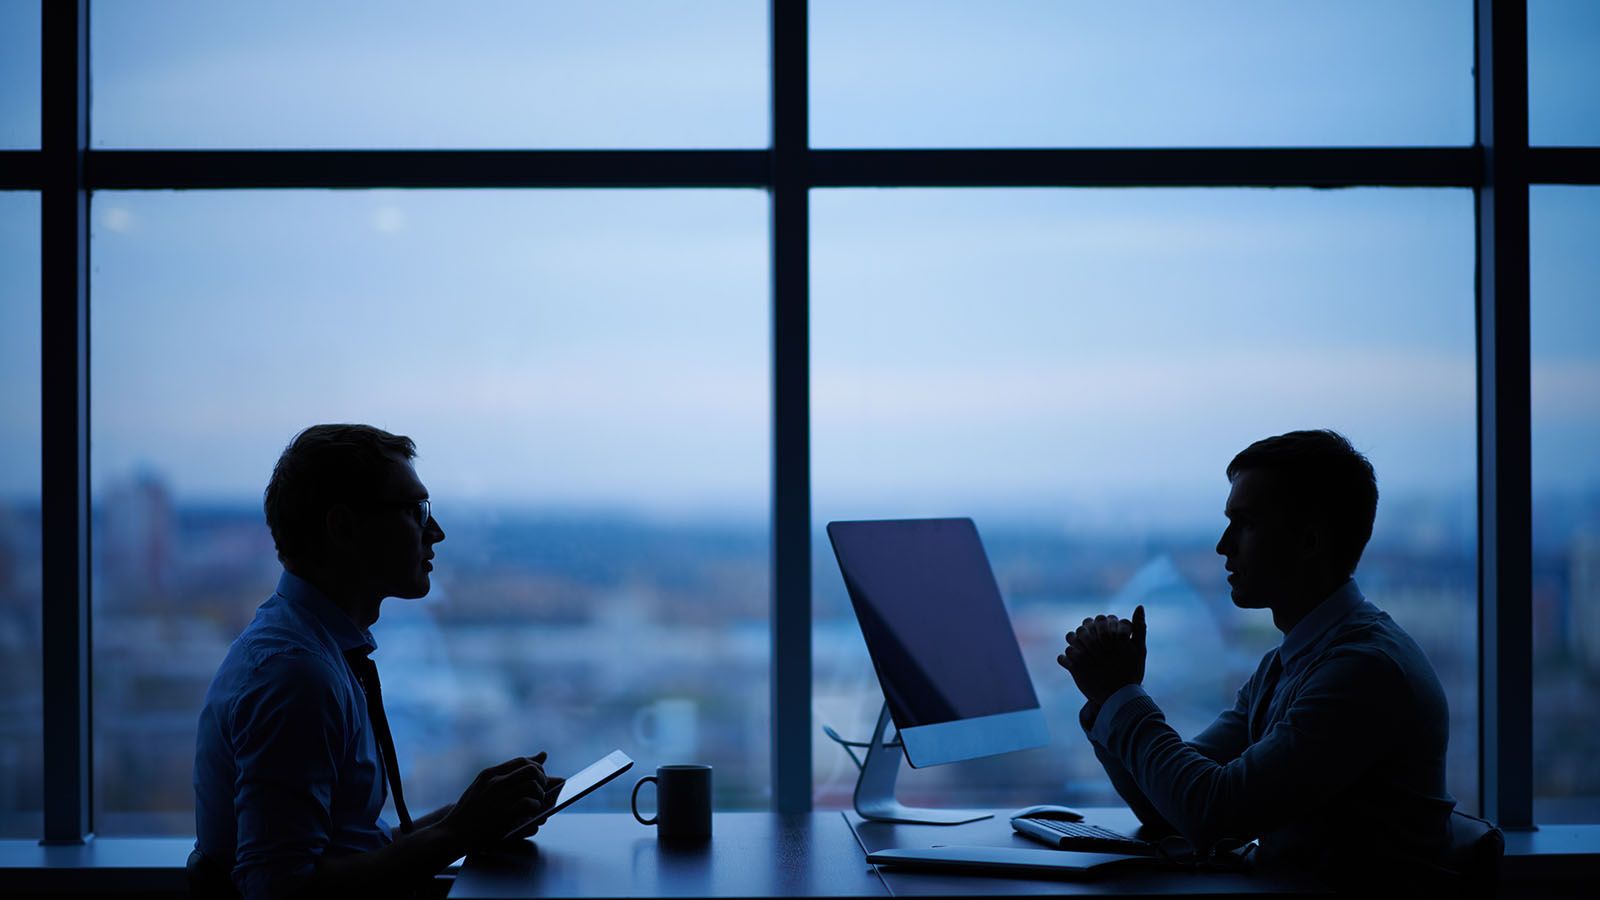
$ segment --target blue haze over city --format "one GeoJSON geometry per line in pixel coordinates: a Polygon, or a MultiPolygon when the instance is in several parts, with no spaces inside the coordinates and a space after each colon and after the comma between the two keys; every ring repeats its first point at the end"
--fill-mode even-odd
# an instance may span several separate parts
{"type": "MultiPolygon", "coordinates": [[[[297,429],[318,421],[363,421],[412,436],[443,529],[434,592],[419,603],[388,602],[375,632],[413,806],[447,802],[480,765],[541,747],[576,767],[619,745],[641,762],[711,761],[723,808],[769,803],[770,203],[763,190],[98,191],[90,207],[97,814],[101,833],[184,833],[192,828],[187,757],[201,693],[228,643],[272,589],[278,567],[258,504],[274,459],[297,429]]],[[[1470,189],[855,189],[812,192],[810,262],[816,800],[847,805],[855,771],[819,726],[863,737],[882,699],[821,528],[829,519],[972,515],[983,535],[1053,732],[1051,748],[903,775],[904,797],[938,806],[1106,802],[1113,797],[1076,726],[1075,691],[1053,662],[1064,629],[1087,613],[1151,609],[1151,690],[1188,734],[1222,707],[1277,634],[1261,614],[1232,609],[1216,554],[1228,458],[1255,439],[1294,428],[1337,427],[1373,460],[1384,495],[1361,586],[1425,645],[1452,706],[1451,788],[1469,809],[1476,798],[1475,222],[1470,189]]],[[[760,148],[768,143],[766,3],[94,3],[92,144],[95,148],[760,148]]],[[[1471,0],[1384,2],[830,2],[811,3],[811,142],[814,147],[1463,146],[1474,140],[1471,0]]],[[[1541,821],[1600,815],[1593,714],[1600,696],[1600,188],[1537,187],[1532,191],[1536,673],[1541,821]]],[[[0,622],[6,707],[0,739],[0,833],[31,833],[38,816],[39,231],[37,195],[0,191],[0,622]]],[[[1600,144],[1600,3],[1530,1],[1531,136],[1536,145],[1600,144]]],[[[0,0],[0,148],[37,147],[37,3],[0,0]]]]}

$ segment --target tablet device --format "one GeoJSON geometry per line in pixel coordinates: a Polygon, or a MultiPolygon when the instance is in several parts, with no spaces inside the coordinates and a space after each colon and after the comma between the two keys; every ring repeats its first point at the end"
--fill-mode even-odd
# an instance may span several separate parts
{"type": "Polygon", "coordinates": [[[546,821],[549,817],[571,805],[617,777],[632,767],[634,761],[621,751],[617,750],[567,778],[554,805],[540,818],[540,822],[546,821]]]}

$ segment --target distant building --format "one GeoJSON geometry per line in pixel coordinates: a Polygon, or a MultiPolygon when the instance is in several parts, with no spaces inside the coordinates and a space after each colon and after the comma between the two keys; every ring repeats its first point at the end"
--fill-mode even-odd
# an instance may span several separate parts
{"type": "Polygon", "coordinates": [[[129,481],[108,487],[99,502],[101,530],[96,536],[103,574],[119,595],[129,600],[163,592],[173,586],[176,519],[169,488],[159,474],[142,472],[129,481]]]}
{"type": "Polygon", "coordinates": [[[1569,634],[1574,655],[1588,669],[1600,671],[1600,533],[1579,533],[1573,540],[1570,558],[1569,634]]]}

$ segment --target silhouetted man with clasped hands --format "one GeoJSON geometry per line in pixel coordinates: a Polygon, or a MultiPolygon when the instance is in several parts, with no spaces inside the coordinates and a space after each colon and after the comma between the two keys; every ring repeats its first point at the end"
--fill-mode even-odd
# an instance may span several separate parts
{"type": "Polygon", "coordinates": [[[432,876],[469,851],[532,834],[559,791],[561,780],[544,773],[545,753],[515,758],[481,772],[455,803],[412,820],[405,805],[394,744],[383,708],[370,631],[384,598],[420,598],[429,592],[434,546],[445,537],[412,464],[416,450],[412,440],[363,425],[317,425],[303,431],[283,450],[265,494],[265,514],[284,569],[278,588],[231,647],[208,691],[200,718],[195,767],[197,854],[190,868],[232,884],[245,898],[317,896],[404,896],[426,890],[432,876]],[[400,827],[392,827],[379,816],[392,795],[400,827]]]}
{"type": "Polygon", "coordinates": [[[1145,610],[1137,606],[1130,621],[1108,614],[1083,621],[1058,659],[1087,699],[1079,718],[1114,787],[1147,827],[1184,835],[1200,852],[1259,839],[1258,863],[1300,868],[1342,888],[1423,881],[1449,844],[1449,819],[1454,802],[1444,786],[1448,719],[1444,693],[1424,652],[1389,616],[1365,600],[1352,577],[1372,530],[1378,495],[1373,468],[1343,437],[1331,431],[1301,431],[1260,440],[1236,456],[1227,468],[1231,489],[1225,511],[1228,524],[1215,549],[1225,559],[1233,602],[1241,608],[1267,608],[1284,637],[1237,694],[1236,705],[1189,742],[1182,741],[1142,686],[1147,653],[1145,610]]]}

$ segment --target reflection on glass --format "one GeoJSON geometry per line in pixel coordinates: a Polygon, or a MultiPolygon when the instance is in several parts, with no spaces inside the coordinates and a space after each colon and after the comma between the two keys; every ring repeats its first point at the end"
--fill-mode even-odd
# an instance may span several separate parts
{"type": "Polygon", "coordinates": [[[1590,0],[1528,0],[1529,109],[1529,139],[1533,145],[1600,145],[1600,4],[1590,0]]]}
{"type": "MultiPolygon", "coordinates": [[[[719,809],[764,807],[768,790],[768,311],[765,195],[757,191],[97,193],[93,213],[95,700],[98,830],[103,833],[183,833],[193,828],[189,752],[202,693],[230,641],[274,588],[278,568],[259,503],[274,460],[293,432],[315,421],[364,421],[414,437],[419,470],[443,529],[432,594],[421,602],[387,601],[373,633],[411,807],[452,802],[481,766],[547,748],[555,772],[571,772],[620,747],[644,770],[690,760],[716,765],[719,809]]],[[[587,809],[626,809],[626,788],[609,788],[584,801],[587,809]]]]}
{"type": "Polygon", "coordinates": [[[40,54],[40,2],[5,2],[0,4],[0,149],[34,149],[40,146],[40,111],[41,89],[40,54]]]}
{"type": "Polygon", "coordinates": [[[582,3],[527,3],[505,0],[473,3],[287,0],[262,5],[185,0],[95,4],[91,22],[94,77],[93,134],[97,147],[515,148],[750,147],[765,145],[767,124],[766,3],[759,0],[696,0],[680,4],[647,0],[588,0],[582,3]]]}
{"type": "Polygon", "coordinates": [[[37,193],[0,192],[0,458],[6,462],[0,469],[0,837],[38,837],[42,828],[42,605],[42,554],[40,520],[40,351],[39,202],[37,193]]]}
{"type": "MultiPolygon", "coordinates": [[[[1147,606],[1151,650],[1146,684],[1182,734],[1193,734],[1226,707],[1264,652],[1282,639],[1265,614],[1232,607],[1215,545],[1222,529],[1228,459],[1255,439],[1296,428],[1339,428],[1373,459],[1382,492],[1375,533],[1357,576],[1366,594],[1418,639],[1438,671],[1451,711],[1449,789],[1470,810],[1477,795],[1474,247],[1472,194],[1448,190],[1190,190],[973,190],[821,191],[813,198],[812,369],[815,560],[814,702],[819,722],[864,740],[883,700],[822,527],[828,520],[971,515],[982,534],[1051,730],[1050,748],[902,774],[903,801],[964,808],[1115,800],[1075,718],[1082,700],[1055,661],[1065,631],[1087,615],[1147,606]]],[[[816,742],[815,797],[823,805],[848,805],[856,771],[837,748],[816,742]]]]}
{"type": "Polygon", "coordinates": [[[901,0],[865,4],[848,0],[813,0],[811,6],[811,141],[820,147],[1238,146],[1465,145],[1474,140],[1472,0],[1398,4],[1384,0],[1235,0],[1207,3],[1173,0],[1034,2],[1027,0],[901,0]]]}
{"type": "Polygon", "coordinates": [[[1531,192],[1531,371],[1533,495],[1534,729],[1535,822],[1594,822],[1600,815],[1600,732],[1595,714],[1600,708],[1600,399],[1600,238],[1600,187],[1540,186],[1531,192]]]}

